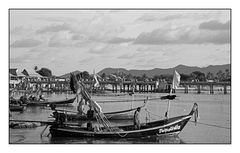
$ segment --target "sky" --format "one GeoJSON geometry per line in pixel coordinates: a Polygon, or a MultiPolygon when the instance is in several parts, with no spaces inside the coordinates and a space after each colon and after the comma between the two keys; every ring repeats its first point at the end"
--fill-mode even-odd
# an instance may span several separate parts
{"type": "Polygon", "coordinates": [[[10,34],[10,68],[18,68],[21,72],[24,68],[31,72],[35,66],[51,68],[53,75],[60,75],[77,70],[93,73],[94,69],[97,72],[108,67],[116,68],[137,69],[170,68],[181,64],[189,66],[194,66],[205,67],[211,65],[231,64],[230,53],[231,55],[230,40],[231,36],[230,17],[230,10],[119,10],[114,10],[10,10],[10,22],[9,26],[10,34]]]}

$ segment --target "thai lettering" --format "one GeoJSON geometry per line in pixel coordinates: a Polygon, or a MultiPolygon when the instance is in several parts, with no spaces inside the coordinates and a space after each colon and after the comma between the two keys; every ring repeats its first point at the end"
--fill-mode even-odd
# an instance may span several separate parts
{"type": "Polygon", "coordinates": [[[180,126],[178,125],[174,125],[176,126],[172,126],[169,128],[159,129],[159,133],[164,133],[176,130],[179,130],[180,128],[180,126]]]}

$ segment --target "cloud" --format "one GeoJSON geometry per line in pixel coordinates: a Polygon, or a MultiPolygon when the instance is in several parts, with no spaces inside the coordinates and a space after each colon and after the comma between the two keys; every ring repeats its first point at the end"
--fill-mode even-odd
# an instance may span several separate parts
{"type": "Polygon", "coordinates": [[[56,24],[44,27],[36,31],[36,33],[40,33],[38,34],[43,33],[52,32],[67,31],[71,31],[72,29],[70,25],[65,23],[61,24],[57,24],[56,26],[56,24]]]}
{"type": "Polygon", "coordinates": [[[167,21],[171,20],[180,19],[184,17],[184,15],[182,14],[172,14],[174,15],[170,15],[160,18],[160,20],[167,21]]]}
{"type": "Polygon", "coordinates": [[[96,54],[102,54],[107,51],[108,52],[106,44],[96,44],[95,46],[91,47],[88,51],[89,53],[96,54]]]}
{"type": "Polygon", "coordinates": [[[178,14],[166,15],[159,14],[157,15],[149,14],[145,14],[140,17],[135,20],[137,21],[150,22],[157,21],[168,21],[172,20],[181,19],[187,16],[181,13],[176,13],[178,14]]]}
{"type": "Polygon", "coordinates": [[[117,57],[120,59],[131,59],[135,57],[135,55],[133,54],[124,54],[120,56],[117,57]]]}
{"type": "Polygon", "coordinates": [[[135,20],[139,21],[150,22],[158,20],[158,18],[152,15],[148,14],[145,14],[143,15],[137,19],[135,20]]]}
{"type": "Polygon", "coordinates": [[[10,63],[22,63],[26,61],[28,57],[20,56],[21,57],[10,58],[10,63]]]}
{"type": "Polygon", "coordinates": [[[112,59],[115,54],[116,56],[116,53],[121,53],[124,48],[122,47],[124,46],[112,44],[102,43],[91,43],[91,47],[89,48],[88,53],[93,54],[102,55],[100,56],[110,57],[111,55],[112,59]]]}
{"type": "Polygon", "coordinates": [[[121,43],[127,43],[132,41],[135,39],[129,38],[123,38],[119,37],[115,37],[108,41],[108,43],[118,44],[121,43]]]}
{"type": "Polygon", "coordinates": [[[175,43],[179,43],[179,41],[182,41],[181,37],[187,37],[187,33],[182,33],[184,32],[179,33],[178,31],[180,30],[172,29],[163,29],[159,28],[161,29],[156,29],[151,32],[144,32],[139,34],[136,39],[134,43],[137,44],[166,44],[175,43]]]}
{"type": "Polygon", "coordinates": [[[93,59],[93,57],[89,57],[79,60],[79,63],[82,64],[88,63],[92,61],[93,59]]]}
{"type": "Polygon", "coordinates": [[[11,47],[15,48],[22,47],[22,48],[27,47],[25,48],[29,47],[33,47],[37,46],[41,44],[41,41],[33,39],[25,39],[21,40],[18,40],[14,41],[11,45],[11,47]]]}
{"type": "Polygon", "coordinates": [[[223,44],[230,43],[230,31],[211,31],[211,32],[203,30],[200,30],[194,27],[177,27],[179,28],[171,29],[170,28],[164,29],[162,28],[153,30],[152,32],[143,33],[139,34],[134,42],[136,44],[148,44],[152,45],[171,44],[203,44],[207,43],[218,44],[223,44]]]}
{"type": "Polygon", "coordinates": [[[201,23],[199,26],[199,29],[208,30],[230,30],[230,20],[225,23],[222,23],[216,20],[212,20],[210,21],[201,23]]]}
{"type": "MultiPolygon", "coordinates": [[[[129,39],[112,39],[116,37],[116,36],[124,31],[124,27],[114,20],[112,18],[110,15],[99,13],[101,14],[97,14],[91,18],[82,20],[78,22],[67,22],[60,24],[61,23],[49,25],[38,29],[36,32],[38,34],[43,34],[47,33],[50,34],[54,34],[60,32],[67,32],[72,34],[72,40],[75,41],[79,41],[74,43],[80,44],[83,42],[87,41],[96,42],[103,42],[105,43],[109,41],[109,43],[121,43],[127,41],[129,41],[129,39]]],[[[55,42],[51,46],[56,46],[66,42],[55,42]]]]}
{"type": "Polygon", "coordinates": [[[33,31],[31,27],[27,28],[23,26],[16,26],[18,27],[14,27],[14,28],[10,30],[10,34],[17,35],[24,35],[28,34],[33,31]]]}
{"type": "Polygon", "coordinates": [[[208,33],[210,32],[202,33],[202,35],[198,35],[196,38],[191,41],[189,41],[189,43],[196,44],[210,43],[215,44],[225,44],[230,43],[231,37],[230,38],[230,34],[231,36],[230,31],[219,31],[221,32],[216,32],[208,33]]]}
{"type": "Polygon", "coordinates": [[[22,55],[12,58],[10,58],[10,63],[25,63],[29,62],[34,61],[39,58],[38,57],[36,54],[20,54],[22,55]]]}
{"type": "Polygon", "coordinates": [[[54,17],[37,17],[36,19],[47,21],[52,22],[75,22],[77,21],[73,18],[69,17],[63,17],[58,16],[54,17]]]}
{"type": "Polygon", "coordinates": [[[72,40],[76,40],[87,41],[89,39],[88,36],[87,36],[84,34],[75,34],[72,36],[72,40]]]}
{"type": "Polygon", "coordinates": [[[51,37],[48,43],[48,46],[51,47],[64,47],[73,46],[74,41],[73,43],[72,38],[72,34],[67,31],[60,31],[62,32],[58,32],[51,37]]]}

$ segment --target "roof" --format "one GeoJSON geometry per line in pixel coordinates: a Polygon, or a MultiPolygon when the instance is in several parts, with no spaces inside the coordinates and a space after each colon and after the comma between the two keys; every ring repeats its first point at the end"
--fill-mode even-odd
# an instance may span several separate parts
{"type": "Polygon", "coordinates": [[[42,77],[40,78],[44,77],[42,76],[34,71],[35,70],[29,70],[29,71],[25,69],[21,70],[23,71],[18,71],[18,69],[16,68],[10,68],[9,70],[10,76],[27,76],[22,73],[24,70],[27,71],[30,77],[42,77]]]}
{"type": "Polygon", "coordinates": [[[16,68],[10,68],[9,71],[9,73],[15,76],[17,76],[17,73],[18,69],[16,68]]]}

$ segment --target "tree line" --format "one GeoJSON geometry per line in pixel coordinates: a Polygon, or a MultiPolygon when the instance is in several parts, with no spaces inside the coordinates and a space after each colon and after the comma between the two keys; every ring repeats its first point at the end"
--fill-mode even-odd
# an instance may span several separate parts
{"type": "MultiPolygon", "coordinates": [[[[219,70],[215,75],[211,72],[205,73],[199,71],[195,71],[190,74],[186,74],[180,73],[181,77],[181,81],[186,81],[195,82],[202,81],[223,82],[227,82],[231,81],[231,73],[229,69],[224,70],[226,71],[219,70]]],[[[155,81],[160,80],[167,81],[172,81],[173,75],[168,74],[162,75],[164,74],[157,74],[152,77],[149,77],[145,74],[144,74],[140,76],[135,76],[129,73],[130,74],[126,74],[122,72],[117,72],[119,73],[113,73],[109,75],[102,73],[99,78],[99,80],[105,80],[114,81],[118,80],[131,81],[135,81],[133,80],[140,81],[155,81]]],[[[81,78],[85,80],[93,80],[93,75],[91,75],[86,71],[84,71],[77,74],[76,75],[77,78],[81,78]]]]}

